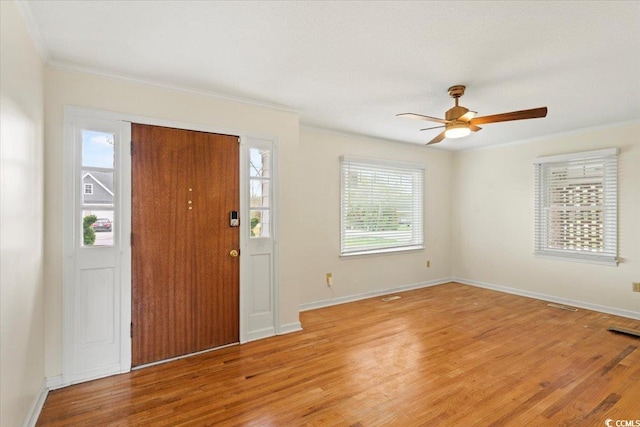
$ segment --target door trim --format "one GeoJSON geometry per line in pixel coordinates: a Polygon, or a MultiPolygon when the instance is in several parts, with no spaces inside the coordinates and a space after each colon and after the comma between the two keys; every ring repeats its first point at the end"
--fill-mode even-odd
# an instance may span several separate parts
{"type": "MultiPolygon", "coordinates": [[[[228,135],[237,135],[240,140],[240,163],[239,168],[240,178],[240,211],[243,218],[248,218],[249,210],[248,174],[246,165],[248,161],[248,141],[255,139],[270,141],[273,145],[274,171],[276,172],[273,181],[273,229],[274,253],[272,258],[274,319],[274,335],[282,333],[279,312],[280,298],[279,294],[278,253],[278,211],[279,201],[278,192],[279,184],[277,174],[278,140],[276,136],[216,126],[192,123],[65,105],[64,109],[63,194],[63,264],[62,387],[98,378],[131,371],[131,342],[130,331],[132,303],[131,298],[131,244],[122,244],[120,250],[121,287],[120,292],[120,363],[116,366],[110,366],[95,372],[91,376],[77,375],[71,363],[73,352],[73,319],[68,308],[73,306],[73,238],[73,234],[74,197],[73,172],[77,159],[73,141],[75,129],[74,121],[79,117],[86,117],[117,122],[121,123],[120,164],[118,171],[121,193],[119,234],[123,243],[131,234],[131,123],[135,123],[228,135]]],[[[240,276],[239,339],[241,344],[255,339],[248,329],[249,325],[247,320],[249,309],[247,276],[250,270],[249,257],[240,257],[240,276]]],[[[240,231],[240,248],[247,248],[249,239],[249,229],[241,224],[240,231]]]]}

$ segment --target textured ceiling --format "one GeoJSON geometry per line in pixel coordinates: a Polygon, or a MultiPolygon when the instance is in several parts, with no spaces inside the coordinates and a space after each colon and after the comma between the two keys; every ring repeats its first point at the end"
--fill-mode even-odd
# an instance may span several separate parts
{"type": "Polygon", "coordinates": [[[441,117],[454,104],[446,89],[455,84],[467,84],[467,92],[460,102],[481,116],[542,106],[550,108],[547,118],[486,125],[482,131],[463,139],[442,141],[439,148],[464,149],[511,142],[588,127],[640,118],[640,2],[588,1],[517,2],[449,1],[426,2],[284,1],[29,1],[21,3],[49,65],[110,74],[287,108],[299,112],[301,124],[417,144],[427,143],[438,131],[418,131],[431,123],[395,117],[396,113],[411,112],[441,117]]]}

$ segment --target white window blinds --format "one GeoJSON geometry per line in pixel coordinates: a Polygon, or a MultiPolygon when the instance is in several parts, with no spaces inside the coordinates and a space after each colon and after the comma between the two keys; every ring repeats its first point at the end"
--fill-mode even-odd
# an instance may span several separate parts
{"type": "Polygon", "coordinates": [[[424,239],[423,224],[424,190],[424,166],[418,164],[354,158],[342,156],[341,164],[341,256],[418,249],[423,248],[424,239]]]}
{"type": "Polygon", "coordinates": [[[537,159],[535,163],[536,172],[535,177],[536,194],[535,207],[535,251],[537,255],[561,257],[617,265],[617,148],[542,158],[537,159]]]}

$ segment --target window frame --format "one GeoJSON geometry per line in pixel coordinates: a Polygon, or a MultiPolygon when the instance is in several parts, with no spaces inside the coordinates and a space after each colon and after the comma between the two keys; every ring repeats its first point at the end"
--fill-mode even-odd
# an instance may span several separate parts
{"type": "Polygon", "coordinates": [[[340,199],[339,224],[340,242],[339,251],[340,257],[346,257],[395,253],[408,251],[423,250],[425,241],[424,228],[425,204],[425,172],[426,168],[425,164],[350,156],[339,156],[340,162],[340,199]],[[387,169],[391,176],[394,170],[397,174],[412,175],[412,199],[411,204],[412,208],[409,214],[411,218],[411,242],[404,245],[382,246],[369,245],[366,249],[358,250],[348,246],[345,239],[346,237],[347,223],[345,210],[346,206],[345,193],[347,188],[345,180],[346,168],[352,165],[357,166],[358,168],[371,171],[381,172],[387,169]],[[416,187],[419,182],[419,195],[413,191],[416,187]],[[414,211],[414,207],[419,207],[419,212],[414,211]]]}
{"type": "MultiPolygon", "coordinates": [[[[617,266],[619,262],[618,255],[617,198],[617,188],[618,172],[617,168],[618,148],[613,148],[536,158],[534,162],[535,172],[534,242],[534,253],[536,257],[557,259],[617,266]],[[601,184],[602,188],[602,203],[595,205],[587,205],[602,211],[602,219],[596,224],[603,229],[601,249],[595,250],[560,248],[549,247],[549,212],[553,211],[553,204],[549,201],[550,195],[549,191],[550,179],[548,175],[549,168],[573,168],[577,166],[590,167],[595,166],[602,168],[601,184]]],[[[579,211],[583,204],[560,205],[567,211],[579,211]]],[[[572,184],[571,179],[576,180],[576,178],[568,178],[567,183],[572,184]]],[[[581,220],[571,224],[580,224],[581,220]]]]}

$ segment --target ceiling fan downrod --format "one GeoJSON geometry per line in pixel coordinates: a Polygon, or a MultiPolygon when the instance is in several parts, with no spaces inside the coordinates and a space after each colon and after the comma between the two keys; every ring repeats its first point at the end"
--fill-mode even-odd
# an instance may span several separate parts
{"type": "Polygon", "coordinates": [[[449,95],[453,98],[455,102],[455,106],[446,111],[445,116],[446,120],[455,121],[461,117],[469,111],[467,107],[459,106],[459,98],[464,95],[465,89],[465,85],[456,85],[449,88],[448,91],[449,95]]]}

